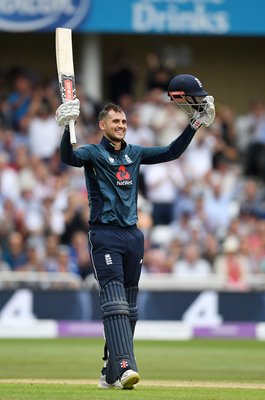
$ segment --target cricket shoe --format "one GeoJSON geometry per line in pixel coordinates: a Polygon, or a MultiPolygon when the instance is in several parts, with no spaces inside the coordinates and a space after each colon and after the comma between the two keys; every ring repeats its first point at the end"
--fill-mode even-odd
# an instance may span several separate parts
{"type": "Polygon", "coordinates": [[[122,387],[122,386],[119,380],[117,380],[113,383],[111,384],[107,383],[106,378],[105,368],[103,368],[103,374],[101,371],[100,380],[99,378],[98,388],[103,389],[121,389],[122,387]]]}
{"type": "Polygon", "coordinates": [[[135,384],[137,384],[140,380],[140,378],[139,373],[130,369],[124,372],[120,379],[120,384],[121,382],[122,389],[126,389],[129,390],[133,389],[135,384]]]}

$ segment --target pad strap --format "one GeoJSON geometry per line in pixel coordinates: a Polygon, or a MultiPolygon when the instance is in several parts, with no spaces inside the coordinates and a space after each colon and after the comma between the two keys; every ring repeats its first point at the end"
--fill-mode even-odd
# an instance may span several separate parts
{"type": "Polygon", "coordinates": [[[134,334],[135,326],[138,319],[138,315],[137,298],[138,293],[139,289],[138,286],[131,286],[133,287],[128,287],[125,289],[126,295],[127,300],[129,305],[130,314],[129,318],[132,332],[133,336],[134,334]]]}

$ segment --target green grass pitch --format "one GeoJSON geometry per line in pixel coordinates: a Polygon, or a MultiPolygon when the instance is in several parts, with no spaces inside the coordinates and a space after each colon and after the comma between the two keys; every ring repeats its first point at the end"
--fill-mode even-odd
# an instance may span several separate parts
{"type": "Polygon", "coordinates": [[[57,339],[45,340],[39,339],[31,340],[1,339],[0,344],[0,400],[90,400],[105,399],[164,400],[168,399],[189,400],[265,400],[265,343],[252,340],[205,340],[177,341],[135,341],[135,352],[142,381],[134,391],[104,390],[97,389],[97,382],[102,364],[101,360],[103,344],[103,339],[57,339]]]}

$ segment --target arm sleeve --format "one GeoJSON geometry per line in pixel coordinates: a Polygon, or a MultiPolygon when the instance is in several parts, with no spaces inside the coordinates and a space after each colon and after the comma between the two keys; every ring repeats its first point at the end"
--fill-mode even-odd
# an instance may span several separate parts
{"type": "Polygon", "coordinates": [[[141,161],[142,164],[155,164],[164,162],[171,161],[180,157],[180,156],[185,150],[188,146],[194,136],[196,130],[189,125],[184,129],[181,135],[167,146],[159,147],[144,147],[143,149],[141,161]]]}
{"type": "Polygon", "coordinates": [[[65,163],[66,164],[77,167],[81,167],[85,165],[84,164],[90,160],[90,157],[89,146],[84,146],[74,150],[70,142],[70,134],[69,129],[70,128],[66,127],[61,141],[60,148],[60,153],[61,161],[65,163]]]}

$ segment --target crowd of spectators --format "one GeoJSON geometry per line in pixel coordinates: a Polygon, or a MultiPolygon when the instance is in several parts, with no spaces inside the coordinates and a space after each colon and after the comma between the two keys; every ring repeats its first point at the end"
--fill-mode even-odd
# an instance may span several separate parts
{"type": "MultiPolygon", "coordinates": [[[[223,276],[227,288],[248,289],[248,277],[265,273],[265,105],[261,98],[250,103],[249,112],[243,115],[235,115],[229,105],[220,104],[216,98],[216,120],[210,128],[200,128],[190,145],[180,159],[164,164],[142,166],[139,184],[139,227],[145,233],[145,253],[143,274],[170,274],[175,278],[204,279],[210,276],[223,276]]],[[[93,272],[88,250],[87,236],[89,212],[85,183],[82,169],[68,167],[60,162],[59,147],[62,129],[57,126],[54,117],[55,111],[60,103],[57,80],[46,82],[30,71],[16,69],[8,73],[0,103],[0,271],[29,271],[70,272],[84,279],[93,272]]],[[[165,70],[157,69],[157,77],[153,70],[142,99],[134,100],[132,93],[121,93],[119,103],[125,109],[128,119],[127,142],[147,146],[166,145],[180,134],[187,123],[187,117],[168,100],[163,83],[170,79],[165,70]]],[[[81,102],[81,114],[76,128],[79,146],[86,143],[98,143],[100,136],[97,125],[97,115],[102,104],[98,104],[84,94],[79,84],[76,92],[81,102]]]]}

